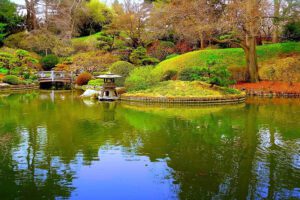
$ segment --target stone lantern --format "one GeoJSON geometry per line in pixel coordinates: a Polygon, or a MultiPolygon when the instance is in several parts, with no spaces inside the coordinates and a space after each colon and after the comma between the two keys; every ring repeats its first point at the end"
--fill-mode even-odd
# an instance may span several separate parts
{"type": "Polygon", "coordinates": [[[119,98],[119,94],[117,93],[116,88],[115,79],[117,78],[121,78],[121,76],[119,75],[108,73],[110,74],[101,75],[96,78],[104,79],[104,83],[99,94],[98,99],[101,101],[113,101],[118,99],[119,98]]]}

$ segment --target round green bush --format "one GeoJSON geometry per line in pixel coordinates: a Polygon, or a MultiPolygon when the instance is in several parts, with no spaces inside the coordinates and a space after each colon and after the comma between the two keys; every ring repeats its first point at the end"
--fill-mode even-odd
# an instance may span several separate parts
{"type": "MultiPolygon", "coordinates": [[[[4,75],[8,73],[10,71],[8,69],[1,67],[0,68],[0,74],[4,74],[4,75]]],[[[1,64],[1,63],[0,62],[0,64],[1,64]]]]}
{"type": "Polygon", "coordinates": [[[44,70],[50,70],[55,67],[55,64],[56,66],[59,62],[59,58],[56,56],[52,54],[51,54],[49,55],[48,55],[42,58],[41,62],[44,70]]]}
{"type": "Polygon", "coordinates": [[[147,66],[143,67],[139,67],[134,69],[126,79],[125,84],[125,85],[129,91],[133,91],[142,90],[146,89],[155,84],[159,82],[159,81],[158,77],[153,74],[153,66],[147,66]]]}
{"type": "Polygon", "coordinates": [[[129,57],[130,61],[131,62],[136,65],[142,65],[142,60],[147,57],[147,50],[143,47],[141,46],[133,50],[129,57]]]}
{"type": "Polygon", "coordinates": [[[129,76],[130,72],[136,67],[134,65],[128,62],[124,61],[116,61],[118,62],[113,63],[110,68],[110,71],[115,74],[121,75],[122,77],[117,79],[116,82],[117,85],[119,86],[124,85],[125,79],[129,76]]]}
{"type": "Polygon", "coordinates": [[[209,75],[209,68],[205,67],[201,67],[195,66],[194,67],[190,67],[184,68],[181,72],[180,70],[179,76],[179,80],[186,81],[194,81],[196,80],[205,81],[205,80],[209,75]]]}
{"type": "Polygon", "coordinates": [[[93,86],[102,86],[104,81],[102,80],[104,79],[93,79],[95,80],[90,80],[88,83],[88,85],[93,86]]]}
{"type": "Polygon", "coordinates": [[[17,85],[21,83],[21,82],[17,76],[13,75],[8,75],[4,77],[2,81],[5,83],[7,83],[13,85],[17,85]]]}
{"type": "Polygon", "coordinates": [[[232,76],[226,67],[213,67],[215,68],[209,67],[201,67],[195,66],[197,67],[192,67],[183,69],[179,74],[179,79],[183,81],[203,81],[209,83],[213,85],[223,86],[227,86],[234,83],[230,78],[232,76]]]}

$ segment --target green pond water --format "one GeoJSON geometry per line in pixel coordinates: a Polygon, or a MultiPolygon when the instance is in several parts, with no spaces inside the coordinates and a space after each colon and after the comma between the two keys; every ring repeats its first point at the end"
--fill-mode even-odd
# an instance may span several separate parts
{"type": "Polygon", "coordinates": [[[300,199],[300,99],[248,99],[246,104],[221,106],[192,106],[131,104],[122,102],[103,103],[80,99],[77,92],[65,92],[38,91],[19,94],[0,94],[0,199],[128,199],[132,200],[191,199],[300,199]]]}

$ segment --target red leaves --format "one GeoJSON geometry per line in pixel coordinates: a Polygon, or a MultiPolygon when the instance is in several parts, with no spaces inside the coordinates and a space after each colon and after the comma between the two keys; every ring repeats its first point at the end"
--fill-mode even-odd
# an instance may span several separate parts
{"type": "Polygon", "coordinates": [[[271,93],[279,95],[282,94],[291,94],[300,95],[300,83],[294,83],[280,82],[262,81],[258,83],[239,83],[234,86],[236,88],[242,90],[246,90],[248,94],[249,93],[253,93],[253,92],[266,94],[271,93]]]}

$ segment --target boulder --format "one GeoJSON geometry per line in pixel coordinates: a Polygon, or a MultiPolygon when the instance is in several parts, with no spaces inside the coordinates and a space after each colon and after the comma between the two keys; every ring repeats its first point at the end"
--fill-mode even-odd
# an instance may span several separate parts
{"type": "Polygon", "coordinates": [[[80,97],[85,98],[97,98],[97,97],[99,93],[99,91],[89,89],[85,91],[80,97]]]}

